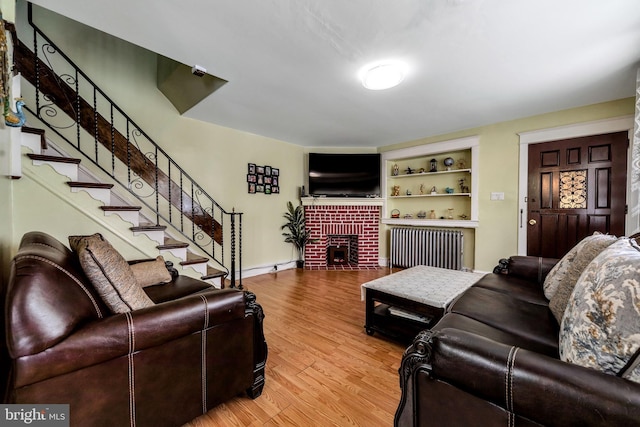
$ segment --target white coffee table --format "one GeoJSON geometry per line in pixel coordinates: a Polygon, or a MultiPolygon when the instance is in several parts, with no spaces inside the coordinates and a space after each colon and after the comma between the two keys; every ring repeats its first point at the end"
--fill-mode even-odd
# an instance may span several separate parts
{"type": "Polygon", "coordinates": [[[423,266],[417,266],[373,280],[361,285],[362,298],[366,303],[366,319],[365,330],[370,336],[376,331],[404,341],[413,339],[417,333],[433,324],[440,319],[450,303],[463,292],[479,280],[485,274],[423,266]]]}

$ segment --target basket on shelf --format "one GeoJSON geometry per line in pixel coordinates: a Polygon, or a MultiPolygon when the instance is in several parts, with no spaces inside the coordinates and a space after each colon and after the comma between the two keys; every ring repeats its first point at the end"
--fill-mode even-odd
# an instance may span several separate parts
{"type": "Polygon", "coordinates": [[[397,209],[393,209],[391,212],[391,218],[399,218],[400,216],[400,211],[397,209]]]}

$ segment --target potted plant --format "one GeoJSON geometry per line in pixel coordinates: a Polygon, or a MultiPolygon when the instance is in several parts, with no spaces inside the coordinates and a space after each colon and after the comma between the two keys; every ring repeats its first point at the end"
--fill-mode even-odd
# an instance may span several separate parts
{"type": "Polygon", "coordinates": [[[285,238],[285,242],[294,244],[298,252],[298,259],[296,263],[298,268],[302,268],[304,265],[304,252],[306,244],[316,240],[311,238],[311,232],[306,229],[306,224],[303,205],[299,205],[294,208],[293,204],[289,201],[287,205],[288,212],[284,213],[284,218],[288,221],[280,227],[282,230],[287,229],[287,232],[281,233],[285,238]]]}

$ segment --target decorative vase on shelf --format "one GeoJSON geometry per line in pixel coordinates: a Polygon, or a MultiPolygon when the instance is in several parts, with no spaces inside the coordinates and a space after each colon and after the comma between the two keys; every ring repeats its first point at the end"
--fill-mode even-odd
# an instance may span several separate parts
{"type": "Polygon", "coordinates": [[[435,210],[430,210],[429,217],[429,219],[436,219],[436,217],[435,210]]]}
{"type": "Polygon", "coordinates": [[[452,208],[450,208],[446,209],[448,210],[447,219],[452,219],[454,218],[453,213],[454,209],[452,208]]]}

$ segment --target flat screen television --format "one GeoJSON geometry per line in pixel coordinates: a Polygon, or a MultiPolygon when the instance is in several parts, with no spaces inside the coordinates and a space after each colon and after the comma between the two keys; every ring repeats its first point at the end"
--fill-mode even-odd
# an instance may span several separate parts
{"type": "Polygon", "coordinates": [[[380,169],[381,165],[380,154],[343,154],[321,153],[309,153],[309,195],[314,196],[347,197],[380,197],[380,169]]]}

